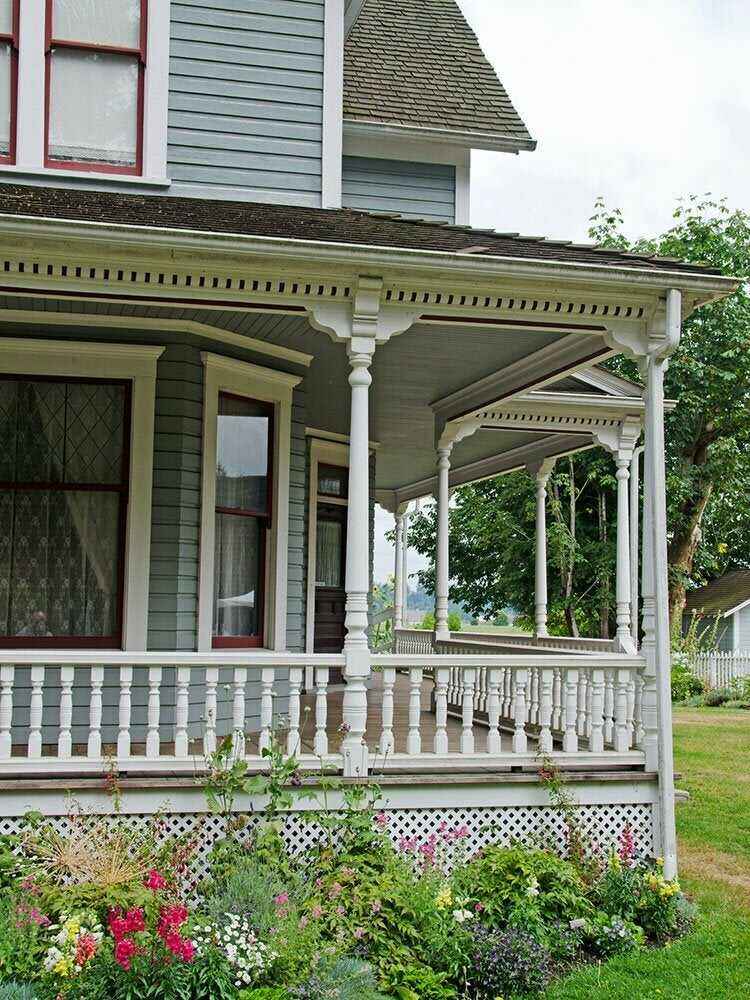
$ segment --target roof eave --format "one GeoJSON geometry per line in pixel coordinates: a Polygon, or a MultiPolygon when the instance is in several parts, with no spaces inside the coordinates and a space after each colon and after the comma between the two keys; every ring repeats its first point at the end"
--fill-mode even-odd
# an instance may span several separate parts
{"type": "Polygon", "coordinates": [[[344,136],[381,139],[386,138],[427,141],[442,145],[450,145],[466,149],[477,149],[504,152],[516,154],[523,151],[534,151],[537,146],[536,140],[497,133],[480,132],[468,130],[443,129],[426,126],[414,126],[393,122],[344,118],[344,136]]]}

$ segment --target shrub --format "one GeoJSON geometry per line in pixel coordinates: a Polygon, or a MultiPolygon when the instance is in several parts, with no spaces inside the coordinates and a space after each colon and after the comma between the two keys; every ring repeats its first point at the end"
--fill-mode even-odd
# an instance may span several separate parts
{"type": "Polygon", "coordinates": [[[632,921],[602,913],[597,913],[586,925],[585,932],[588,946],[594,955],[603,958],[608,958],[633,951],[643,946],[644,942],[644,934],[642,929],[632,921]]]}
{"type": "Polygon", "coordinates": [[[209,918],[214,921],[223,919],[225,915],[230,914],[248,918],[257,932],[265,933],[274,925],[277,913],[273,900],[288,887],[278,872],[265,865],[259,864],[254,855],[242,855],[234,867],[224,880],[217,884],[216,891],[206,897],[204,908],[209,918]]]}
{"type": "Polygon", "coordinates": [[[414,965],[397,967],[385,974],[381,979],[381,985],[387,992],[389,996],[393,995],[401,1000],[453,1000],[457,995],[456,990],[448,983],[449,978],[446,973],[438,973],[428,965],[414,965]]]}
{"type": "Polygon", "coordinates": [[[28,903],[15,896],[7,895],[0,897],[0,980],[28,981],[38,978],[47,946],[47,941],[44,931],[51,921],[38,907],[33,896],[28,895],[28,903]]]}
{"type": "Polygon", "coordinates": [[[690,697],[702,694],[706,688],[704,682],[693,674],[682,657],[675,655],[673,659],[671,671],[671,697],[674,702],[683,702],[690,697]]]}
{"type": "Polygon", "coordinates": [[[648,872],[644,875],[641,894],[637,906],[637,920],[649,938],[657,942],[662,943],[677,935],[678,925],[678,901],[682,895],[678,882],[665,880],[659,870],[648,872]]]}
{"type": "Polygon", "coordinates": [[[290,995],[286,989],[282,987],[260,987],[260,988],[241,991],[238,996],[238,1000],[290,1000],[290,995]]]}
{"type": "Polygon", "coordinates": [[[320,962],[309,979],[289,991],[289,995],[296,1000],[326,1000],[331,997],[340,1000],[388,1000],[378,989],[374,970],[366,963],[350,957],[324,960],[320,962]]]}
{"type": "Polygon", "coordinates": [[[551,957],[549,951],[532,935],[514,929],[497,932],[479,928],[477,932],[468,983],[480,1000],[494,1000],[499,996],[536,994],[545,988],[551,976],[551,957]]]}
{"type": "Polygon", "coordinates": [[[707,692],[704,698],[704,705],[707,707],[718,707],[723,705],[727,702],[731,700],[733,692],[728,688],[718,688],[707,692]]]}
{"type": "Polygon", "coordinates": [[[512,925],[528,930],[541,930],[544,924],[559,921],[566,922],[586,915],[591,908],[586,898],[586,888],[576,868],[570,863],[547,851],[529,849],[519,846],[504,848],[494,846],[488,848],[454,877],[457,893],[467,897],[473,906],[479,906],[484,923],[496,928],[512,925]]]}
{"type": "Polygon", "coordinates": [[[0,1000],[37,1000],[38,996],[33,987],[28,984],[13,982],[8,982],[4,983],[0,983],[0,1000]]]}

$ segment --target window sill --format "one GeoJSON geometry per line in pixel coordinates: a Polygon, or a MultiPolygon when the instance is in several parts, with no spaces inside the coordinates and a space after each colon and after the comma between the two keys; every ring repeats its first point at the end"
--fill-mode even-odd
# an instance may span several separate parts
{"type": "Polygon", "coordinates": [[[153,178],[126,174],[92,171],[72,171],[63,169],[35,167],[26,167],[15,164],[0,164],[0,175],[14,175],[20,178],[24,177],[64,179],[73,179],[79,182],[100,184],[104,182],[115,184],[135,185],[143,187],[168,187],[171,183],[170,178],[153,178]]]}

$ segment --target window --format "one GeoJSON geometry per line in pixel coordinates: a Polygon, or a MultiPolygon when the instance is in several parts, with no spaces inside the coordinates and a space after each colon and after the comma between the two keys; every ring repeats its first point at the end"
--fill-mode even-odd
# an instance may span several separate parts
{"type": "Polygon", "coordinates": [[[47,0],[46,43],[46,165],[82,170],[102,170],[116,173],[139,174],[142,166],[144,89],[146,58],[147,0],[98,0],[84,3],[79,0],[47,0]]]}
{"type": "Polygon", "coordinates": [[[0,0],[0,163],[12,163],[15,159],[16,111],[17,103],[19,0],[0,0]]]}
{"type": "Polygon", "coordinates": [[[121,644],[124,544],[128,497],[129,465],[130,383],[0,375],[0,642],[1,646],[74,647],[117,647],[121,644]]]}
{"type": "Polygon", "coordinates": [[[224,393],[219,393],[216,452],[213,609],[213,645],[219,647],[233,646],[246,647],[263,645],[264,593],[267,533],[271,524],[272,502],[271,472],[272,468],[273,405],[224,393]]]}
{"type": "Polygon", "coordinates": [[[348,495],[348,468],[321,464],[318,467],[318,494],[321,496],[340,499],[346,499],[348,495]]]}

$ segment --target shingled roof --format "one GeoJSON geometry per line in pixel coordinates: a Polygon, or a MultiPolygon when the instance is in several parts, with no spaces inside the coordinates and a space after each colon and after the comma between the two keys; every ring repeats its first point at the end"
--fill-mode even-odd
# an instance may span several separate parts
{"type": "Polygon", "coordinates": [[[455,0],[366,0],[346,41],[344,68],[344,120],[480,134],[509,142],[519,149],[533,149],[536,145],[455,0]]]}
{"type": "Polygon", "coordinates": [[[0,183],[0,215],[40,218],[272,238],[408,250],[464,254],[474,257],[499,257],[526,260],[636,268],[649,271],[707,275],[721,273],[716,269],[679,261],[538,238],[376,215],[348,209],[335,210],[233,201],[179,197],[169,197],[0,183]]]}
{"type": "Polygon", "coordinates": [[[750,600],[750,569],[740,569],[729,572],[705,586],[687,591],[685,610],[688,613],[727,614],[750,600]]]}

